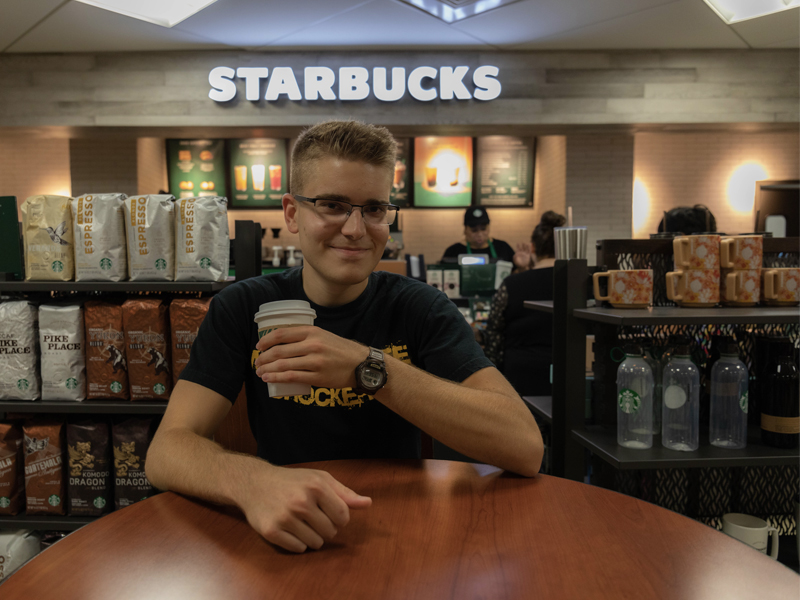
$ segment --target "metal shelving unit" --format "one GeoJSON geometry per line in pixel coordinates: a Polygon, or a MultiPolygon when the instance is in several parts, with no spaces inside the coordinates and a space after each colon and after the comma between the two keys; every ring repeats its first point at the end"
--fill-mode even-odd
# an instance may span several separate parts
{"type": "Polygon", "coordinates": [[[523,396],[522,398],[534,413],[542,418],[547,424],[552,424],[552,408],[553,404],[552,400],[552,396],[523,396]]]}
{"type": "Polygon", "coordinates": [[[800,321],[800,307],[727,307],[705,308],[655,307],[644,309],[629,309],[594,307],[573,310],[575,319],[618,326],[633,325],[683,325],[766,324],[774,323],[781,324],[796,323],[800,321]]]}
{"type": "Polygon", "coordinates": [[[528,309],[536,310],[542,312],[551,313],[552,315],[553,309],[553,301],[524,301],[524,307],[528,309]]]}
{"type": "Polygon", "coordinates": [[[28,516],[24,514],[13,516],[3,516],[0,520],[0,529],[33,529],[59,531],[73,531],[102,517],[59,516],[37,515],[28,516]]]}
{"type": "Polygon", "coordinates": [[[83,414],[149,414],[158,415],[164,413],[168,404],[164,401],[158,402],[152,401],[100,400],[87,400],[80,402],[58,401],[19,401],[8,400],[0,402],[0,413],[32,413],[83,414]]]}
{"type": "Polygon", "coordinates": [[[59,282],[37,281],[0,281],[0,292],[33,293],[49,292],[54,293],[87,292],[110,293],[139,293],[143,292],[164,293],[207,293],[220,291],[230,284],[230,281],[220,282],[132,282],[128,281],[116,282],[59,282]]]}

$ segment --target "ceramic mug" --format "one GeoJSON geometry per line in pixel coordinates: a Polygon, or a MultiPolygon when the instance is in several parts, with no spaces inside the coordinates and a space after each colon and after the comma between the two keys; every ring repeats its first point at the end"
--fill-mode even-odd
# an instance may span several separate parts
{"type": "Polygon", "coordinates": [[[797,305],[800,301],[800,268],[794,267],[789,268],[780,268],[764,269],[762,275],[762,298],[766,304],[784,306],[797,305]]]}
{"type": "Polygon", "coordinates": [[[676,237],[673,241],[674,263],[676,270],[699,269],[720,269],[720,236],[711,234],[700,234],[698,235],[676,237]]]}
{"type": "Polygon", "coordinates": [[[723,303],[728,305],[737,306],[751,306],[756,305],[760,301],[761,277],[761,269],[723,269],[720,280],[720,295],[723,303]]]}
{"type": "Polygon", "coordinates": [[[719,303],[720,297],[720,271],[716,269],[696,269],[690,270],[670,272],[666,274],[666,287],[667,297],[682,306],[693,307],[712,307],[719,303]]]}
{"type": "Polygon", "coordinates": [[[769,525],[766,521],[750,515],[739,513],[729,513],[722,516],[722,531],[728,535],[748,545],[764,554],[767,554],[768,537],[772,537],[771,552],[768,556],[777,561],[779,549],[779,533],[777,529],[769,525]]]}
{"type": "Polygon", "coordinates": [[[653,270],[613,270],[593,274],[593,286],[595,299],[599,301],[607,301],[615,308],[643,308],[651,305],[653,296],[653,270]],[[608,296],[601,296],[599,284],[602,277],[607,277],[608,296]]]}
{"type": "Polygon", "coordinates": [[[730,268],[742,270],[747,269],[761,269],[763,257],[763,236],[754,234],[750,235],[742,235],[722,238],[720,242],[720,266],[723,268],[730,268]]]}

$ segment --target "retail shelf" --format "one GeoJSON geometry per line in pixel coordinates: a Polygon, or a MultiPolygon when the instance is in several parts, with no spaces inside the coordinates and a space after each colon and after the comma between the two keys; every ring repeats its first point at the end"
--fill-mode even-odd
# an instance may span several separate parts
{"type": "Polygon", "coordinates": [[[605,429],[591,427],[572,431],[573,439],[609,464],[620,470],[686,468],[771,466],[782,465],[796,465],[800,459],[799,449],[786,450],[769,447],[760,443],[760,433],[758,429],[750,431],[747,448],[739,450],[728,450],[709,445],[707,436],[700,435],[700,448],[693,452],[683,452],[666,449],[661,444],[660,435],[654,437],[653,447],[645,450],[638,450],[621,447],[617,444],[616,433],[605,429]]]}
{"type": "Polygon", "coordinates": [[[232,281],[216,282],[134,282],[127,281],[119,282],[82,282],[66,281],[62,282],[38,281],[0,281],[0,292],[122,292],[126,293],[145,292],[190,293],[215,292],[224,289],[232,281]]]}
{"type": "Polygon", "coordinates": [[[523,400],[527,403],[534,413],[540,416],[548,423],[552,423],[552,396],[523,396],[523,400]]]}
{"type": "Polygon", "coordinates": [[[30,529],[64,531],[74,531],[87,524],[88,524],[100,517],[92,517],[70,516],[62,515],[58,516],[48,515],[31,515],[22,514],[14,516],[0,516],[0,530],[7,529],[30,529]]]}
{"type": "Polygon", "coordinates": [[[550,313],[554,312],[553,311],[553,301],[524,301],[524,307],[528,309],[550,313]]]}
{"type": "Polygon", "coordinates": [[[167,405],[167,401],[136,401],[114,400],[86,400],[81,402],[67,401],[10,401],[0,401],[0,412],[11,413],[54,413],[58,414],[69,413],[110,414],[164,414],[167,405]]]}
{"type": "Polygon", "coordinates": [[[626,309],[597,307],[573,310],[573,316],[578,319],[621,326],[626,325],[664,325],[743,324],[781,324],[798,323],[800,319],[800,307],[730,307],[708,308],[656,307],[637,309],[626,309]]]}

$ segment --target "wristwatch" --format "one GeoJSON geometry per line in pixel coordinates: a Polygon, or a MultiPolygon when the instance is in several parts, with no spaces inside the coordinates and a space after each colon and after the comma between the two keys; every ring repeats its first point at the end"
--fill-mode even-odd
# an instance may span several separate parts
{"type": "Polygon", "coordinates": [[[369,354],[365,361],[358,365],[355,370],[355,378],[356,384],[353,389],[357,393],[373,394],[385,386],[388,376],[384,361],[384,355],[382,351],[375,348],[369,347],[369,354]]]}

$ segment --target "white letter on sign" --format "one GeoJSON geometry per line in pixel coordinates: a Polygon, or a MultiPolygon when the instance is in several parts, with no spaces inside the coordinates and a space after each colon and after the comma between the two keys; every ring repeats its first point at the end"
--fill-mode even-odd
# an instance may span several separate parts
{"type": "Polygon", "coordinates": [[[377,99],[386,102],[392,102],[401,99],[405,93],[405,69],[401,67],[396,67],[392,68],[392,88],[387,90],[386,68],[382,67],[375,67],[373,70],[373,93],[377,99]]]}
{"type": "Polygon", "coordinates": [[[275,67],[270,78],[265,96],[265,100],[272,101],[277,100],[280,94],[286,94],[290,100],[298,101],[303,99],[293,72],[291,68],[287,67],[275,67]]]}
{"type": "Polygon", "coordinates": [[[213,89],[209,91],[209,98],[217,102],[226,102],[232,100],[236,95],[237,90],[232,78],[236,75],[234,69],[227,67],[216,67],[210,71],[208,79],[213,89]]]}
{"type": "Polygon", "coordinates": [[[440,99],[445,100],[452,100],[454,96],[460,100],[464,100],[471,99],[472,96],[463,83],[463,78],[469,72],[469,67],[465,66],[459,66],[454,69],[451,67],[441,67],[439,74],[440,82],[440,99]]]}
{"type": "Polygon", "coordinates": [[[335,100],[336,96],[332,89],[335,82],[335,74],[333,70],[327,67],[306,67],[304,74],[304,85],[305,99],[313,101],[317,100],[319,95],[324,100],[335,100]]]}
{"type": "Polygon", "coordinates": [[[267,78],[269,74],[268,68],[263,68],[239,67],[236,73],[239,78],[245,79],[246,99],[252,101],[258,101],[260,98],[260,79],[267,78]]]}
{"type": "Polygon", "coordinates": [[[476,87],[474,93],[474,97],[479,100],[486,101],[492,100],[498,97],[501,91],[501,83],[495,78],[499,73],[499,68],[492,66],[481,66],[474,71],[473,76],[473,82],[476,87]]]}
{"type": "Polygon", "coordinates": [[[339,100],[362,100],[368,97],[370,89],[368,84],[369,74],[366,68],[360,67],[341,67],[339,70],[339,100]]]}
{"type": "Polygon", "coordinates": [[[423,66],[415,69],[410,73],[408,80],[408,89],[411,95],[416,99],[422,101],[433,101],[437,96],[436,89],[424,89],[421,84],[423,78],[435,79],[437,75],[437,69],[427,66],[423,66]]]}

